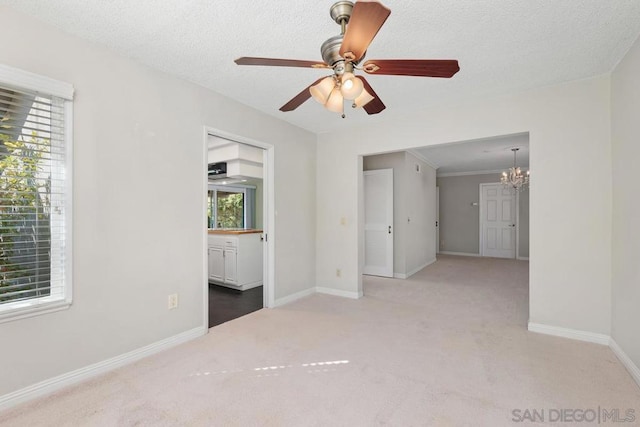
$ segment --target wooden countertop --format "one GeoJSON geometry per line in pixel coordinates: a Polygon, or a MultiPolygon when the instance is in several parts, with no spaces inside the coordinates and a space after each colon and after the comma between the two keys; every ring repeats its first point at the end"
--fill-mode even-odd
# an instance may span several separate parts
{"type": "Polygon", "coordinates": [[[264,231],[260,229],[209,229],[207,234],[214,235],[239,235],[244,234],[261,233],[264,231]]]}

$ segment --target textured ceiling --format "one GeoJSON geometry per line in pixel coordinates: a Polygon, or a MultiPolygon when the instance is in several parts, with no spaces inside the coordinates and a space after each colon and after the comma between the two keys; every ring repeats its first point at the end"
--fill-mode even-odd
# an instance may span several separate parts
{"type": "Polygon", "coordinates": [[[512,148],[519,148],[517,155],[517,166],[529,168],[529,134],[517,134],[512,135],[455,143],[435,145],[412,150],[415,153],[427,160],[437,169],[437,174],[462,173],[505,170],[513,165],[513,155],[512,148]]]}
{"type": "Polygon", "coordinates": [[[459,60],[461,71],[451,80],[389,76],[370,76],[369,81],[388,108],[377,116],[368,116],[361,110],[349,111],[346,120],[325,110],[311,99],[294,112],[282,113],[277,109],[309,84],[324,74],[326,70],[291,68],[239,67],[232,62],[240,55],[313,60],[320,60],[320,46],[324,40],[339,33],[339,27],[329,18],[329,8],[334,0],[251,0],[220,1],[212,0],[0,0],[4,4],[37,17],[71,33],[108,46],[136,60],[206,87],[279,118],[314,132],[326,132],[362,123],[390,120],[411,111],[469,99],[497,95],[608,73],[624,55],[640,32],[640,0],[429,0],[384,0],[384,4],[392,10],[391,15],[368,50],[367,59],[426,58],[459,60]]]}

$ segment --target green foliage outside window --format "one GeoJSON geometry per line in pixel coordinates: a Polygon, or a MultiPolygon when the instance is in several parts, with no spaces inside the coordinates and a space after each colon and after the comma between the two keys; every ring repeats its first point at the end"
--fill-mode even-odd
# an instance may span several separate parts
{"type": "Polygon", "coordinates": [[[0,135],[0,302],[10,300],[25,299],[48,294],[50,277],[50,225],[49,221],[50,197],[50,181],[42,169],[42,160],[49,157],[48,141],[39,138],[34,134],[29,141],[13,141],[6,135],[0,135]]]}
{"type": "Polygon", "coordinates": [[[244,228],[244,194],[218,191],[217,194],[217,228],[244,228]]]}

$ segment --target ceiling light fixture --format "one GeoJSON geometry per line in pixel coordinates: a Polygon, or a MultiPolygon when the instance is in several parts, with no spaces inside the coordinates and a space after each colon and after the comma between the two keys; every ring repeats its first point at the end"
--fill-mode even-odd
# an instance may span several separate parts
{"type": "Polygon", "coordinates": [[[506,171],[502,171],[501,180],[502,184],[508,187],[513,187],[517,191],[521,191],[525,189],[529,185],[530,177],[530,171],[522,171],[521,168],[516,166],[516,154],[519,148],[512,148],[511,150],[514,154],[514,165],[506,171]]]}
{"type": "Polygon", "coordinates": [[[364,74],[445,78],[451,78],[460,70],[458,60],[446,59],[398,59],[385,60],[373,59],[362,62],[370,44],[391,13],[390,9],[375,0],[363,0],[354,2],[347,0],[338,0],[330,8],[330,16],[341,28],[340,34],[329,38],[323,42],[320,49],[323,61],[311,61],[288,59],[253,57],[242,57],[235,60],[237,65],[292,67],[319,69],[329,69],[333,71],[331,77],[322,78],[304,89],[279,109],[284,112],[294,111],[312,97],[330,111],[339,112],[344,119],[344,100],[350,100],[353,108],[362,107],[367,114],[374,115],[383,111],[386,107],[365,78],[364,74]],[[361,71],[363,75],[355,76],[355,70],[361,71]]]}
{"type": "Polygon", "coordinates": [[[362,107],[374,99],[372,95],[365,90],[364,85],[361,79],[356,77],[352,71],[344,71],[341,76],[337,75],[324,78],[318,83],[310,87],[309,91],[312,97],[319,103],[324,105],[327,110],[341,114],[343,118],[345,117],[344,110],[344,100],[352,101],[352,107],[357,108],[362,107]]]}
{"type": "Polygon", "coordinates": [[[335,81],[333,76],[327,77],[320,81],[320,83],[310,87],[309,90],[314,99],[321,104],[325,104],[327,101],[331,92],[335,86],[335,81]]]}
{"type": "Polygon", "coordinates": [[[344,100],[342,94],[337,86],[332,89],[328,99],[324,105],[327,110],[337,113],[341,113],[344,117],[344,100]]]}
{"type": "Polygon", "coordinates": [[[363,89],[360,95],[355,99],[353,104],[357,107],[361,107],[367,104],[374,99],[374,95],[373,97],[366,89],[363,89]]]}
{"type": "Polygon", "coordinates": [[[356,78],[354,74],[350,72],[346,72],[342,77],[342,81],[340,90],[344,98],[348,100],[354,100],[361,94],[364,89],[364,85],[360,79],[356,78]]]}

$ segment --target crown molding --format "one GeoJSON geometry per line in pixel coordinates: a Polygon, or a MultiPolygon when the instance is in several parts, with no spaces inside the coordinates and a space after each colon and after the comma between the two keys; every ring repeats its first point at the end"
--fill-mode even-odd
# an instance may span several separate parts
{"type": "Polygon", "coordinates": [[[425,157],[420,153],[414,149],[405,150],[424,162],[431,167],[436,170],[440,167],[439,166],[425,157]]]}
{"type": "MultiPolygon", "coordinates": [[[[504,169],[486,170],[462,172],[441,173],[437,173],[437,178],[444,177],[466,176],[475,175],[480,175],[493,174],[497,173],[500,174],[509,168],[502,168],[504,169]]],[[[525,166],[519,166],[524,169],[528,169],[530,167],[527,165],[525,166]]]]}

